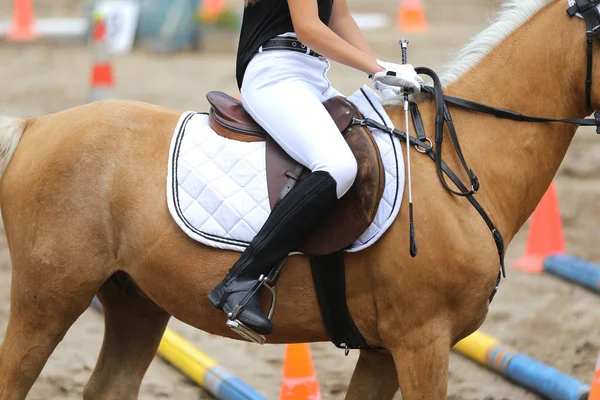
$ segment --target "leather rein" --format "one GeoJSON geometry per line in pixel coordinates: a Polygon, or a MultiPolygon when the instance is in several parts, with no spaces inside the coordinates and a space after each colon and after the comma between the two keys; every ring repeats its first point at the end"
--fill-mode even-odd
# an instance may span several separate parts
{"type": "MultiPolygon", "coordinates": [[[[501,278],[506,276],[504,259],[505,255],[504,239],[485,210],[474,196],[480,188],[478,179],[473,170],[469,168],[462,151],[448,105],[449,104],[465,109],[494,116],[501,119],[532,123],[563,123],[581,126],[595,126],[598,134],[600,134],[600,112],[594,111],[594,118],[576,119],[558,119],[530,116],[525,115],[509,110],[486,105],[472,101],[444,95],[441,80],[435,72],[428,68],[421,67],[416,69],[417,73],[429,76],[433,81],[433,86],[425,86],[421,92],[434,97],[436,107],[435,126],[435,145],[426,135],[420,112],[416,103],[410,104],[411,114],[417,137],[411,136],[407,138],[406,132],[391,128],[371,119],[355,119],[353,123],[365,126],[369,126],[387,132],[403,141],[408,141],[421,153],[428,155],[436,164],[437,173],[441,183],[452,194],[466,198],[479,213],[491,232],[497,248],[500,260],[500,271],[497,283],[490,298],[490,303],[497,291],[501,278]],[[465,184],[448,166],[442,159],[444,126],[447,126],[450,138],[461,165],[470,180],[465,184]],[[446,177],[450,179],[458,190],[453,189],[448,185],[446,177]]],[[[600,0],[575,0],[575,4],[567,9],[567,14],[571,17],[581,13],[586,24],[587,62],[586,85],[586,103],[589,110],[593,111],[591,102],[593,58],[593,40],[594,36],[600,41],[600,13],[596,6],[600,4],[600,0]]]]}

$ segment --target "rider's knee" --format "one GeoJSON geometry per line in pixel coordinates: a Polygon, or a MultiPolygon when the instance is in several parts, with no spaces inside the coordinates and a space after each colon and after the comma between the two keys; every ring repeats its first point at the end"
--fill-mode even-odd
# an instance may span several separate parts
{"type": "Polygon", "coordinates": [[[357,161],[352,153],[348,148],[348,154],[342,157],[337,157],[327,165],[326,169],[337,183],[337,195],[339,199],[351,188],[356,178],[358,171],[357,161]]]}

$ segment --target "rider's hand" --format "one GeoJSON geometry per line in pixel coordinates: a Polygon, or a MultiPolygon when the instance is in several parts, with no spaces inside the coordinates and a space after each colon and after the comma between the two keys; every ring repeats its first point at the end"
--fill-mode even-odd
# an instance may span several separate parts
{"type": "Polygon", "coordinates": [[[383,84],[409,90],[415,94],[419,93],[424,82],[417,74],[412,65],[408,64],[402,65],[392,63],[388,63],[377,60],[377,64],[386,70],[373,74],[372,78],[374,82],[380,82],[383,84]]]}
{"type": "Polygon", "coordinates": [[[403,94],[402,88],[395,86],[388,85],[379,81],[374,81],[373,87],[381,93],[382,100],[385,101],[397,99],[403,94]]]}

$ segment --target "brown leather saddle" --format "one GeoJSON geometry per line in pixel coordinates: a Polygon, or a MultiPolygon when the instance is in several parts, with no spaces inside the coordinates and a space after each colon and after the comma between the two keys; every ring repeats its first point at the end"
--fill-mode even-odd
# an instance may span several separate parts
{"type": "MultiPolygon", "coordinates": [[[[340,200],[340,204],[312,235],[298,248],[302,253],[313,256],[328,254],[347,248],[365,231],[375,218],[385,186],[385,172],[378,147],[368,128],[358,125],[353,125],[353,117],[362,118],[355,106],[343,97],[334,97],[324,103],[346,141],[356,157],[358,164],[358,174],[353,186],[347,194],[340,200]]],[[[266,162],[269,199],[271,207],[310,172],[290,157],[252,118],[244,109],[241,103],[227,94],[220,92],[209,92],[206,97],[211,105],[209,119],[211,128],[219,135],[229,139],[247,142],[266,141],[266,162]]]]}

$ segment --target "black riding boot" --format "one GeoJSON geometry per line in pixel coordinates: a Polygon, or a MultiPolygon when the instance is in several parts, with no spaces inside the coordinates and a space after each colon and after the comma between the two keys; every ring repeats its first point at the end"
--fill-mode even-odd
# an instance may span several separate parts
{"type": "MultiPolygon", "coordinates": [[[[329,173],[318,171],[312,173],[286,196],[275,205],[265,224],[229,272],[225,279],[210,292],[208,297],[212,304],[228,314],[235,308],[255,285],[261,275],[267,276],[273,268],[301,243],[313,231],[324,216],[330,211],[337,200],[336,183],[329,173]]],[[[253,331],[262,335],[271,333],[273,329],[272,323],[263,313],[260,300],[260,291],[257,291],[243,308],[237,319],[253,331]]]]}

